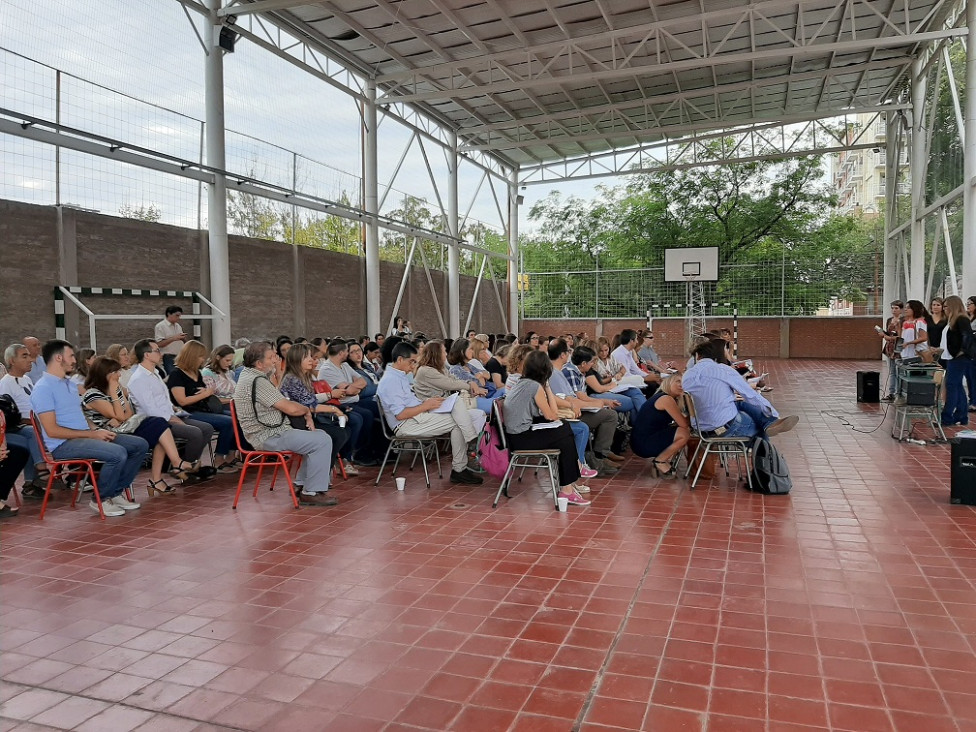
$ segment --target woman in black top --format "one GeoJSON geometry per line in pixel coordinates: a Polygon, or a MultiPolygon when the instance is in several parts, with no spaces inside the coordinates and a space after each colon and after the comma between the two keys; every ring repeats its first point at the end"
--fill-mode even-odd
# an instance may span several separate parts
{"type": "MultiPolygon", "coordinates": [[[[930,349],[937,349],[942,348],[942,335],[948,323],[944,310],[944,299],[939,297],[934,297],[931,302],[929,310],[926,316],[928,338],[928,342],[930,349]]],[[[943,368],[946,368],[946,361],[940,354],[939,361],[943,368]]]]}
{"type": "Polygon", "coordinates": [[[943,426],[962,425],[968,424],[967,398],[963,385],[963,378],[968,375],[974,364],[963,352],[963,340],[967,331],[971,332],[971,324],[963,308],[962,300],[957,296],[950,296],[944,299],[944,309],[947,322],[946,339],[946,351],[944,356],[947,360],[946,379],[945,377],[946,397],[941,419],[943,426]]]}
{"type": "Polygon", "coordinates": [[[185,343],[175,361],[175,368],[169,375],[166,382],[174,402],[180,407],[193,415],[193,419],[208,423],[219,433],[214,458],[214,468],[223,473],[235,472],[239,469],[237,457],[234,447],[234,430],[232,418],[223,413],[223,405],[215,395],[213,390],[207,387],[202,376],[201,369],[208,356],[207,348],[198,341],[192,340],[185,343]]]}

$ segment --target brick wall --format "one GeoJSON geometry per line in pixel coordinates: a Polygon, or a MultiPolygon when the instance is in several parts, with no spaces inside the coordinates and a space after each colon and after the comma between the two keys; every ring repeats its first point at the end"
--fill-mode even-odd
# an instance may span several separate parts
{"type": "MultiPolygon", "coordinates": [[[[880,342],[871,329],[881,321],[875,317],[825,317],[821,318],[740,318],[738,324],[739,353],[746,357],[781,358],[873,359],[880,354],[880,342]]],[[[521,327],[521,335],[531,330],[544,335],[585,332],[590,334],[611,336],[626,328],[644,328],[647,324],[642,320],[524,320],[521,327]]],[[[653,322],[656,350],[662,357],[672,359],[686,357],[684,319],[655,318],[653,322]]],[[[716,318],[706,320],[709,329],[732,328],[732,318],[716,318]]]]}
{"type": "MultiPolygon", "coordinates": [[[[0,201],[0,346],[32,334],[43,340],[55,336],[53,288],[65,284],[91,287],[150,288],[209,291],[209,269],[205,232],[75,210],[0,201]]],[[[364,260],[356,256],[231,235],[229,245],[232,337],[273,337],[283,333],[308,337],[342,335],[354,337],[365,332],[366,309],[364,260]]],[[[114,342],[130,343],[152,333],[152,326],[169,304],[183,305],[185,322],[191,312],[190,300],[92,296],[81,299],[95,313],[130,314],[159,313],[148,320],[98,321],[97,333],[99,350],[114,342]]],[[[424,269],[414,267],[399,311],[410,319],[414,327],[432,336],[442,334],[424,269]]],[[[491,284],[483,282],[470,326],[480,331],[500,332],[503,322],[491,284]]],[[[380,263],[382,328],[386,330],[405,265],[384,262],[380,263]]],[[[88,320],[67,304],[69,337],[80,346],[88,345],[88,320]]],[[[461,325],[465,324],[476,279],[461,277],[461,325]]],[[[441,272],[431,272],[446,324],[447,281],[441,272]]],[[[192,332],[187,321],[183,329],[192,332]]]]}

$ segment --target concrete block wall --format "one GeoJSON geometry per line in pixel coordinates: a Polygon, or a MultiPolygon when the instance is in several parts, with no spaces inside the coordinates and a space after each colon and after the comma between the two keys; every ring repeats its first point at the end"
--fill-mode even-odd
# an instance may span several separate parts
{"type": "MultiPolygon", "coordinates": [[[[32,334],[44,340],[55,336],[53,289],[58,285],[195,290],[209,294],[209,269],[206,232],[71,209],[0,201],[0,346],[32,334]]],[[[357,336],[365,332],[365,275],[362,257],[236,236],[229,237],[232,337],[319,336],[357,336]]],[[[191,300],[108,296],[89,296],[81,299],[95,313],[130,314],[155,313],[149,320],[98,321],[97,332],[99,351],[114,342],[129,344],[149,335],[167,305],[178,304],[184,308],[184,329],[190,333],[191,300]]],[[[399,311],[431,337],[442,335],[424,269],[413,267],[399,311]]],[[[470,327],[500,333],[504,324],[491,285],[486,281],[482,285],[470,327]]],[[[384,262],[380,263],[382,328],[386,330],[405,265],[384,262]]],[[[88,345],[88,319],[69,303],[65,312],[69,337],[80,347],[88,345]]],[[[461,277],[461,325],[465,323],[476,279],[461,277]]],[[[441,272],[431,272],[446,324],[447,280],[441,272]]],[[[209,327],[204,326],[204,341],[209,344],[209,327]]]]}

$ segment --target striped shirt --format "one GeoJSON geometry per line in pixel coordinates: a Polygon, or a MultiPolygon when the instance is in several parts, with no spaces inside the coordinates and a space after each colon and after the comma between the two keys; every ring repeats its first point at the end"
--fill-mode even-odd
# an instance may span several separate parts
{"type": "Polygon", "coordinates": [[[713,359],[701,359],[685,372],[682,381],[682,389],[693,397],[697,416],[697,428],[704,432],[712,431],[727,424],[736,417],[738,410],[736,403],[736,394],[741,395],[745,401],[761,408],[763,412],[777,418],[778,413],[769,402],[750,386],[746,380],[730,366],[716,363],[713,359]]]}

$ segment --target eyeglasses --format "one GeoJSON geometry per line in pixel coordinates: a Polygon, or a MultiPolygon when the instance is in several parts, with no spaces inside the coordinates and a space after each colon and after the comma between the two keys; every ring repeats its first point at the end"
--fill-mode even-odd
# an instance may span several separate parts
{"type": "Polygon", "coordinates": [[[149,353],[161,353],[161,350],[157,348],[153,349],[151,349],[150,348],[149,353]]]}

